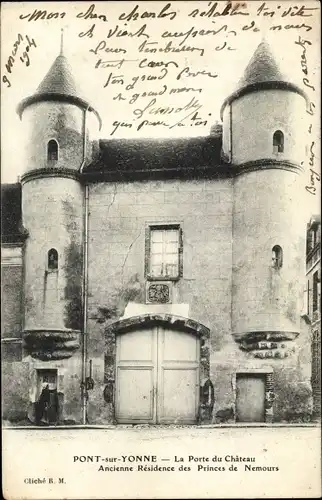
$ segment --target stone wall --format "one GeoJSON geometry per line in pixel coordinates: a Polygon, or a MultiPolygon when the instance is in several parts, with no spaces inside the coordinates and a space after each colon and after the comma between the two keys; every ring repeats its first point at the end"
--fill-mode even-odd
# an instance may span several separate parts
{"type": "Polygon", "coordinates": [[[29,376],[29,363],[17,362],[6,362],[4,358],[1,365],[2,385],[2,418],[13,423],[22,422],[26,424],[28,412],[29,402],[30,381],[29,376]]]}
{"type": "Polygon", "coordinates": [[[311,363],[310,331],[308,325],[301,321],[300,335],[293,341],[285,341],[289,355],[284,359],[272,358],[256,359],[253,353],[241,350],[236,342],[227,343],[222,350],[211,353],[210,362],[210,377],[214,384],[215,392],[215,402],[213,414],[213,423],[234,423],[236,415],[236,394],[234,385],[236,373],[265,371],[272,374],[272,391],[274,395],[272,407],[272,422],[309,422],[312,414],[312,402],[311,375],[310,371],[311,363]]]}
{"type": "Polygon", "coordinates": [[[22,265],[17,265],[13,266],[9,265],[1,265],[1,298],[2,296],[1,305],[1,337],[21,337],[22,319],[22,291],[23,287],[22,276],[22,265]]]}
{"type": "MultiPolygon", "coordinates": [[[[267,296],[270,279],[271,244],[275,237],[281,237],[286,254],[282,312],[287,315],[292,282],[301,274],[300,249],[295,242],[298,220],[288,226],[286,217],[279,223],[278,214],[291,201],[279,199],[276,206],[270,207],[267,201],[271,191],[261,183],[262,173],[247,174],[238,184],[239,191],[235,198],[235,221],[233,217],[233,180],[183,180],[101,183],[89,186],[88,285],[88,353],[86,370],[88,375],[91,360],[94,386],[88,393],[88,424],[105,424],[114,422],[114,373],[109,368],[115,366],[115,335],[108,335],[110,326],[136,309],[148,314],[156,312],[156,306],[146,302],[145,252],[147,226],[159,223],[181,225],[183,241],[183,276],[172,284],[172,303],[163,305],[164,311],[194,319],[209,328],[210,336],[202,352],[203,377],[209,377],[214,386],[215,405],[208,421],[213,423],[234,422],[236,417],[236,372],[265,370],[272,374],[273,400],[273,421],[307,421],[312,411],[312,398],[310,380],[310,332],[303,322],[299,325],[298,305],[294,310],[299,336],[288,344],[291,354],[285,359],[257,359],[253,352],[242,350],[232,335],[236,329],[230,322],[246,318],[246,332],[252,318],[251,304],[261,302],[262,308],[267,308],[267,296]],[[232,283],[237,261],[233,263],[233,244],[238,250],[239,259],[246,260],[236,283],[232,283]],[[258,227],[265,229],[259,234],[258,227]]],[[[82,228],[83,200],[80,186],[72,179],[47,178],[25,183],[23,190],[24,223],[30,234],[26,244],[26,324],[29,329],[79,330],[82,322],[81,311],[82,228]],[[51,310],[44,308],[46,253],[50,247],[56,247],[59,254],[57,301],[53,301],[51,310]]],[[[3,372],[7,388],[3,414],[14,421],[32,413],[37,369],[58,369],[58,389],[64,399],[62,420],[78,423],[82,422],[81,380],[82,368],[81,349],[69,359],[46,361],[25,356],[22,363],[5,363],[3,372]]],[[[265,175],[266,183],[272,182],[275,188],[281,184],[281,194],[287,184],[282,171],[266,170],[265,175]]]]}
{"type": "Polygon", "coordinates": [[[288,331],[299,332],[299,324],[300,314],[303,308],[305,265],[305,221],[300,211],[294,210],[294,205],[298,204],[303,188],[301,176],[281,169],[271,169],[246,173],[237,177],[234,182],[233,252],[232,326],[233,334],[251,331],[288,331]],[[278,268],[273,268],[272,250],[275,245],[279,245],[283,251],[282,266],[278,268]]]}
{"type": "MultiPolygon", "coordinates": [[[[235,422],[235,394],[234,382],[237,372],[263,370],[267,364],[266,360],[255,359],[253,353],[241,351],[231,334],[232,240],[232,184],[230,180],[216,181],[181,181],[96,184],[90,187],[89,251],[89,328],[88,355],[93,361],[94,390],[89,393],[89,418],[91,423],[114,422],[114,390],[112,373],[104,373],[104,367],[114,365],[115,340],[108,343],[109,325],[122,317],[127,305],[134,302],[144,304],[146,280],[144,273],[145,227],[159,222],[180,224],[183,232],[183,275],[173,286],[174,303],[188,306],[188,315],[210,328],[209,350],[210,360],[210,379],[214,383],[215,401],[212,423],[235,422]]],[[[286,360],[271,360],[268,372],[273,373],[275,421],[307,418],[311,411],[311,399],[308,369],[310,364],[306,330],[304,328],[296,342],[290,342],[287,346],[292,352],[286,360]],[[298,390],[294,392],[294,383],[298,390]]],[[[265,267],[259,259],[254,271],[247,267],[250,278],[244,275],[243,299],[258,301],[261,291],[244,285],[252,279],[261,283],[261,278],[265,279],[265,267]]],[[[266,238],[266,230],[253,241],[253,247],[246,248],[250,240],[243,238],[244,221],[239,227],[240,237],[238,241],[247,254],[253,251],[256,257],[256,246],[266,238]]],[[[295,262],[290,256],[285,268],[293,275],[300,272],[300,267],[292,271],[290,261],[295,262]]],[[[268,260],[268,270],[271,264],[271,248],[269,244],[263,256],[268,260]]],[[[240,314],[248,307],[239,305],[240,314]]],[[[267,175],[272,177],[277,171],[269,171],[267,175]]],[[[147,314],[152,306],[144,305],[147,314]]],[[[266,307],[264,299],[261,306],[266,307]]]]}
{"type": "Polygon", "coordinates": [[[81,380],[81,354],[76,354],[71,358],[66,360],[54,361],[42,361],[34,359],[29,356],[24,356],[22,362],[7,362],[3,359],[2,368],[2,389],[3,419],[15,423],[29,424],[35,422],[35,403],[39,396],[38,392],[37,370],[57,370],[57,389],[60,403],[59,412],[59,423],[71,423],[78,424],[82,423],[81,380]]]}
{"type": "Polygon", "coordinates": [[[49,102],[44,102],[28,107],[24,112],[22,117],[25,133],[25,172],[48,166],[54,166],[58,168],[66,168],[78,170],[82,162],[83,156],[83,111],[74,105],[61,103],[49,102]],[[47,143],[54,138],[58,143],[58,161],[53,164],[49,165],[47,161],[47,143]]]}
{"type": "Polygon", "coordinates": [[[25,329],[80,329],[82,321],[82,304],[81,300],[83,220],[83,195],[81,187],[76,180],[64,178],[52,177],[33,180],[23,185],[22,194],[23,224],[30,234],[26,242],[25,255],[25,329]],[[47,256],[51,247],[58,251],[58,268],[55,272],[48,269],[47,256]]]}
{"type": "MultiPolygon", "coordinates": [[[[177,180],[127,183],[100,183],[90,186],[89,201],[89,328],[88,357],[93,360],[93,369],[95,376],[95,389],[89,393],[90,420],[99,422],[113,419],[113,405],[103,400],[104,380],[104,357],[113,355],[113,345],[107,353],[105,342],[107,326],[122,317],[128,302],[145,303],[145,228],[156,223],[181,224],[183,239],[183,277],[173,284],[173,303],[187,305],[190,317],[210,328],[209,349],[215,351],[231,341],[231,306],[230,301],[231,279],[232,185],[230,179],[216,182],[204,180],[195,181],[177,180]]],[[[146,313],[150,312],[147,304],[146,313]]]]}
{"type": "Polygon", "coordinates": [[[233,101],[230,106],[226,106],[224,113],[224,122],[226,126],[222,129],[224,133],[223,140],[224,152],[228,154],[230,143],[229,137],[232,136],[232,162],[236,164],[266,158],[274,158],[280,161],[287,160],[297,164],[305,160],[305,151],[307,122],[305,98],[296,93],[278,89],[271,89],[247,94],[233,101]],[[273,135],[276,130],[282,131],[284,135],[284,153],[273,153],[273,135]]]}

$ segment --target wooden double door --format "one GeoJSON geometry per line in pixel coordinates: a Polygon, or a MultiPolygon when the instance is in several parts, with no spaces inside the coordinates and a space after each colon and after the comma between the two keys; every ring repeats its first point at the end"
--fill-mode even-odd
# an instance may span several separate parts
{"type": "Polygon", "coordinates": [[[117,336],[116,377],[116,418],[119,423],[183,423],[188,424],[197,422],[199,394],[199,358],[200,352],[199,339],[194,335],[157,326],[153,328],[129,332],[117,336]]]}

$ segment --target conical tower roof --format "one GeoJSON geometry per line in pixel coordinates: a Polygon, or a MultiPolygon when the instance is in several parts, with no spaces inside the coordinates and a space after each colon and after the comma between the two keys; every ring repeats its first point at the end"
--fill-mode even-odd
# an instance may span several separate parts
{"type": "Polygon", "coordinates": [[[236,89],[224,102],[221,109],[221,116],[223,113],[224,108],[234,100],[248,93],[268,89],[278,89],[287,90],[298,93],[307,99],[305,92],[294,84],[290,83],[286,77],[282,73],[272,53],[268,43],[264,41],[262,41],[257,48],[247,66],[243,76],[239,81],[236,89]]]}
{"type": "Polygon", "coordinates": [[[78,97],[81,97],[79,92],[76,86],[70,67],[66,58],[64,55],[60,54],[55,60],[52,65],[48,72],[40,84],[37,89],[36,94],[55,94],[78,97]]]}
{"type": "Polygon", "coordinates": [[[101,119],[98,113],[90,104],[88,100],[83,97],[76,84],[70,67],[67,59],[63,53],[63,49],[62,45],[60,53],[55,60],[34,94],[23,100],[19,105],[17,111],[20,117],[20,119],[25,108],[32,104],[43,101],[58,101],[71,103],[95,113],[101,126],[101,119]]]}
{"type": "Polygon", "coordinates": [[[286,78],[282,74],[276,62],[267,42],[263,41],[257,48],[246,68],[243,76],[238,83],[238,89],[242,88],[246,86],[258,83],[270,81],[286,81],[286,78]]]}

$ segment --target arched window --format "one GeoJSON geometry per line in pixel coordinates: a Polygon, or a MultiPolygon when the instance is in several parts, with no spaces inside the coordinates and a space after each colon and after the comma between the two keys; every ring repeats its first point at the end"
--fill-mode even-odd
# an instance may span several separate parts
{"type": "Polygon", "coordinates": [[[47,262],[48,270],[51,271],[58,270],[58,253],[56,249],[53,248],[48,251],[48,264],[47,262]]]}
{"type": "Polygon", "coordinates": [[[273,152],[276,153],[280,153],[284,152],[284,135],[282,131],[278,130],[274,132],[273,139],[273,152]]]}
{"type": "Polygon", "coordinates": [[[272,249],[272,267],[276,269],[280,269],[282,267],[283,263],[283,253],[282,249],[279,245],[275,245],[272,249]]]}
{"type": "Polygon", "coordinates": [[[58,159],[58,144],[56,140],[53,139],[49,141],[47,147],[47,160],[50,161],[57,161],[58,159]]]}

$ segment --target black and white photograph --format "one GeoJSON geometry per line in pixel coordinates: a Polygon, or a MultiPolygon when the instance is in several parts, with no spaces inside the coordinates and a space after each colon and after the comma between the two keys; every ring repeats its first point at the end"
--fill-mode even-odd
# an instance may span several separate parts
{"type": "Polygon", "coordinates": [[[219,1],[3,2],[1,10],[1,298],[2,446],[3,496],[8,500],[191,498],[312,498],[321,496],[321,326],[320,3],[316,1],[219,1]]]}

